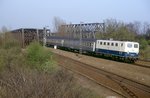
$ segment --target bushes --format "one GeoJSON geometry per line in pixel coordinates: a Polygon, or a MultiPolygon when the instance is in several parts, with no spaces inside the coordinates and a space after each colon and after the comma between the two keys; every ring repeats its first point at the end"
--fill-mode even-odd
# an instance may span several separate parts
{"type": "Polygon", "coordinates": [[[3,43],[0,46],[0,69],[1,67],[0,74],[0,98],[94,98],[98,97],[94,95],[91,91],[83,88],[76,84],[72,74],[63,69],[58,68],[57,64],[56,63],[53,59],[53,54],[48,50],[39,45],[38,43],[34,42],[29,45],[26,50],[22,51],[22,49],[18,46],[17,41],[7,40],[3,43]]]}
{"type": "Polygon", "coordinates": [[[140,59],[148,59],[149,61],[150,57],[150,51],[149,40],[144,39],[143,37],[139,37],[138,41],[140,45],[140,49],[139,52],[140,56],[139,54],[140,59]]]}
{"type": "Polygon", "coordinates": [[[81,88],[80,86],[77,86],[72,75],[65,70],[59,70],[52,74],[42,73],[36,70],[27,69],[17,68],[18,69],[13,69],[11,72],[7,70],[4,72],[0,74],[0,83],[1,81],[0,88],[0,98],[95,98],[95,96],[89,90],[81,88]]]}
{"type": "Polygon", "coordinates": [[[4,68],[8,68],[10,69],[13,65],[20,64],[21,54],[20,55],[21,51],[21,48],[16,40],[14,39],[13,38],[10,33],[6,33],[4,38],[4,36],[3,36],[4,34],[1,34],[0,37],[1,40],[0,41],[1,45],[0,43],[0,70],[2,70],[4,68]]]}
{"type": "Polygon", "coordinates": [[[144,49],[143,50],[147,48],[148,44],[148,43],[145,39],[141,39],[140,42],[140,49],[144,49]]]}
{"type": "Polygon", "coordinates": [[[150,46],[146,48],[147,49],[140,50],[140,58],[146,60],[150,60],[150,46]]]}
{"type": "Polygon", "coordinates": [[[150,40],[146,41],[148,42],[148,45],[150,45],[150,40]]]}
{"type": "Polygon", "coordinates": [[[54,70],[56,67],[56,63],[53,59],[52,56],[53,56],[51,52],[48,50],[42,47],[39,43],[35,42],[31,43],[27,48],[26,53],[26,57],[27,63],[31,68],[35,68],[39,70],[48,71],[46,72],[54,71],[54,70]]]}
{"type": "Polygon", "coordinates": [[[6,68],[10,68],[9,69],[15,65],[21,65],[23,61],[22,62],[23,59],[20,53],[18,52],[21,51],[19,48],[14,47],[10,49],[0,49],[0,69],[6,68]]]}

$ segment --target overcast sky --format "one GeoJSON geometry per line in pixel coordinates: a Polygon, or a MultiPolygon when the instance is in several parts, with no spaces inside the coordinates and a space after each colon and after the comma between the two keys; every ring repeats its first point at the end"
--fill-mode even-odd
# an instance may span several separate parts
{"type": "Polygon", "coordinates": [[[111,18],[116,19],[120,21],[129,22],[139,21],[140,22],[146,22],[150,23],[150,0],[100,0],[0,0],[0,28],[4,26],[8,27],[10,29],[25,28],[23,27],[30,28],[43,28],[43,26],[50,26],[51,29],[52,27],[52,21],[55,16],[59,17],[66,21],[68,23],[72,22],[70,23],[91,22],[103,22],[104,19],[109,19],[111,18]]]}

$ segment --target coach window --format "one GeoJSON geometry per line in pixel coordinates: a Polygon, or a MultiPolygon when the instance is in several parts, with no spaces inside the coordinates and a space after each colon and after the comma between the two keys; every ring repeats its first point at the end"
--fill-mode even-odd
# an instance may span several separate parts
{"type": "Polygon", "coordinates": [[[92,46],[92,43],[89,45],[92,46]]]}
{"type": "Polygon", "coordinates": [[[89,46],[89,43],[87,43],[87,46],[89,46]]]}
{"type": "Polygon", "coordinates": [[[115,46],[118,46],[118,43],[116,43],[115,46]]]}
{"type": "Polygon", "coordinates": [[[83,43],[83,46],[85,46],[85,43],[83,43]]]}
{"type": "Polygon", "coordinates": [[[89,43],[89,46],[91,46],[91,43],[89,43]]]}
{"type": "Polygon", "coordinates": [[[104,45],[106,45],[106,42],[104,42],[104,45]]]}
{"type": "Polygon", "coordinates": [[[89,44],[85,43],[86,46],[89,46],[87,45],[89,44]]]}
{"type": "Polygon", "coordinates": [[[114,46],[114,43],[111,43],[111,46],[114,46]]]}

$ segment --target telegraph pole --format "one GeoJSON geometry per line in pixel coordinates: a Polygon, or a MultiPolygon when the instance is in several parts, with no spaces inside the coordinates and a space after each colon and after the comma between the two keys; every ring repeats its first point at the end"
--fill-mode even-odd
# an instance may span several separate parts
{"type": "Polygon", "coordinates": [[[36,39],[39,44],[39,30],[37,29],[36,31],[37,35],[36,36],[37,38],[36,39]]]}
{"type": "Polygon", "coordinates": [[[24,29],[22,27],[21,31],[22,35],[22,45],[23,49],[25,46],[25,39],[24,34],[25,36],[24,31],[24,29]]]}
{"type": "Polygon", "coordinates": [[[46,27],[43,27],[43,47],[45,47],[46,43],[46,27]]]}

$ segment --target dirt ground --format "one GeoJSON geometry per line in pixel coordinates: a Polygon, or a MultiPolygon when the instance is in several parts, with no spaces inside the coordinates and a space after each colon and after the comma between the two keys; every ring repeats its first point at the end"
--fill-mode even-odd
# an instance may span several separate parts
{"type": "Polygon", "coordinates": [[[84,86],[82,87],[87,88],[93,91],[100,96],[100,97],[105,98],[112,96],[115,98],[123,98],[123,97],[112,91],[96,83],[95,83],[92,81],[88,79],[87,78],[77,74],[74,74],[74,76],[76,79],[78,84],[84,86]]]}
{"type": "Polygon", "coordinates": [[[62,50],[49,48],[52,52],[69,57],[71,58],[82,62],[96,67],[102,69],[106,71],[108,71],[121,76],[128,78],[143,84],[150,86],[150,69],[148,68],[141,67],[132,65],[133,64],[129,64],[113,61],[107,60],[105,59],[97,58],[89,56],[77,54],[70,52],[64,51],[62,50]]]}

